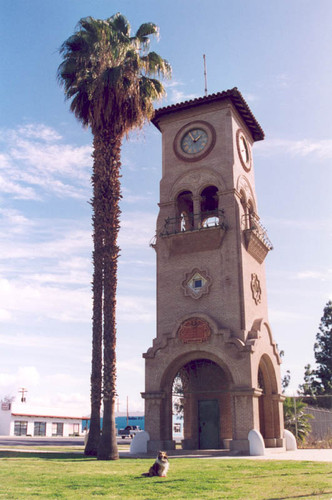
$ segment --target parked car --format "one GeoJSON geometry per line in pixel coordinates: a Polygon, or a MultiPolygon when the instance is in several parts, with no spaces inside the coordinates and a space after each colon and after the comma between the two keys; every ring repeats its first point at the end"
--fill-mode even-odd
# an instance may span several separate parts
{"type": "Polygon", "coordinates": [[[121,438],[124,439],[127,437],[133,438],[137,433],[142,431],[142,430],[139,426],[133,425],[129,425],[124,428],[125,429],[120,429],[118,433],[121,438]]]}

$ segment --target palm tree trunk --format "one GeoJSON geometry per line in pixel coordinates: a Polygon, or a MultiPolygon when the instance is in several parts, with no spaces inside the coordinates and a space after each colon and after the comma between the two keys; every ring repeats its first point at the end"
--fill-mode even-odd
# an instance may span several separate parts
{"type": "Polygon", "coordinates": [[[93,299],[93,319],[92,342],[92,358],[91,381],[91,410],[89,434],[84,453],[90,456],[97,456],[100,437],[100,415],[101,399],[102,377],[102,326],[103,313],[102,309],[103,295],[103,214],[100,208],[100,184],[101,180],[98,174],[98,166],[94,160],[92,180],[93,188],[93,197],[92,201],[93,213],[93,227],[94,231],[93,238],[94,242],[93,263],[94,272],[92,285],[93,299]]]}
{"type": "Polygon", "coordinates": [[[116,437],[115,419],[116,377],[116,323],[115,319],[117,282],[117,263],[119,252],[117,241],[120,224],[120,213],[119,202],[121,197],[120,190],[120,158],[121,138],[115,136],[109,131],[103,131],[95,135],[94,141],[95,147],[95,157],[102,180],[100,201],[102,202],[104,230],[103,264],[104,272],[104,293],[103,312],[104,316],[103,331],[103,359],[104,363],[103,372],[103,426],[98,451],[98,458],[104,460],[114,460],[119,458],[116,437]]]}

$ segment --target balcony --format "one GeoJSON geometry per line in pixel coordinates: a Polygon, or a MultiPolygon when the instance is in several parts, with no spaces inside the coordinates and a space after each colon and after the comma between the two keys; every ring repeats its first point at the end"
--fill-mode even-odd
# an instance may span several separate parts
{"type": "Polygon", "coordinates": [[[248,252],[251,255],[260,263],[263,262],[268,252],[273,249],[273,245],[267,235],[267,232],[257,216],[253,214],[247,214],[243,216],[243,226],[248,229],[244,229],[244,235],[245,245],[248,252]]]}
{"type": "Polygon", "coordinates": [[[226,226],[224,212],[223,210],[214,210],[209,212],[202,212],[198,214],[182,214],[182,216],[173,218],[167,218],[160,234],[160,236],[168,248],[169,253],[173,255],[177,255],[216,249],[220,247],[227,228],[226,226]]]}
{"type": "Polygon", "coordinates": [[[226,228],[224,212],[223,210],[212,210],[214,211],[203,212],[196,214],[183,215],[178,217],[166,219],[164,227],[159,236],[166,236],[194,231],[203,231],[218,227],[225,230],[226,228]]]}

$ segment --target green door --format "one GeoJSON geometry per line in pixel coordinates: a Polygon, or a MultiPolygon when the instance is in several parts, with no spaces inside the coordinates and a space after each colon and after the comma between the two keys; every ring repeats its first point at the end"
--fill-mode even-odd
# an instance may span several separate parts
{"type": "Polygon", "coordinates": [[[198,414],[199,436],[199,449],[219,449],[219,409],[218,400],[198,400],[198,414]]]}

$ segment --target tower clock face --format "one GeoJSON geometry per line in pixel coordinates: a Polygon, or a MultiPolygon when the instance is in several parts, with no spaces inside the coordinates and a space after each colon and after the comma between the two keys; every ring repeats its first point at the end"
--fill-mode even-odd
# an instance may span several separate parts
{"type": "Polygon", "coordinates": [[[185,133],[181,141],[181,147],[182,151],[188,154],[195,154],[204,150],[207,145],[208,141],[208,136],[205,130],[201,128],[194,128],[185,133]]]}
{"type": "Polygon", "coordinates": [[[243,135],[240,138],[240,151],[242,159],[246,164],[249,162],[249,152],[247,143],[243,135]]]}
{"type": "Polygon", "coordinates": [[[237,132],[237,146],[240,159],[242,165],[245,170],[248,171],[251,169],[251,156],[250,147],[248,142],[242,130],[240,128],[237,132]]]}
{"type": "Polygon", "coordinates": [[[179,159],[189,162],[195,162],[205,157],[211,151],[214,146],[216,138],[216,134],[212,125],[204,121],[194,121],[196,122],[191,122],[182,127],[176,134],[173,145],[174,152],[179,159]]]}

